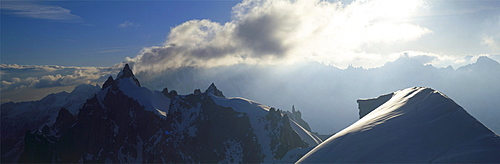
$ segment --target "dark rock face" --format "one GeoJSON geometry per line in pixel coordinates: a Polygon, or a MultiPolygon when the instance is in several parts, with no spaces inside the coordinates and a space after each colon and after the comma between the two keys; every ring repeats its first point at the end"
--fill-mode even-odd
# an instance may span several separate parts
{"type": "MultiPolygon", "coordinates": [[[[45,117],[39,118],[33,117],[39,115],[39,116],[43,115],[41,112],[38,111],[31,113],[31,116],[21,116],[14,118],[3,118],[2,116],[1,123],[2,128],[1,139],[1,150],[2,154],[1,163],[14,163],[20,159],[20,155],[25,147],[24,142],[25,144],[25,136],[27,131],[38,130],[39,127],[44,124],[45,120],[49,118],[45,117]],[[30,121],[30,117],[35,119],[31,120],[30,121]]],[[[2,104],[2,115],[5,109],[4,107],[10,105],[9,104],[2,104]]]]}
{"type": "Polygon", "coordinates": [[[290,123],[289,118],[286,114],[284,116],[279,109],[277,110],[271,108],[269,112],[266,116],[267,121],[270,123],[265,126],[271,131],[270,135],[271,139],[271,149],[276,150],[274,154],[274,159],[280,159],[290,150],[299,147],[304,148],[308,146],[305,142],[301,140],[299,136],[295,133],[291,127],[290,123]]]}
{"type": "Polygon", "coordinates": [[[169,113],[167,116],[167,130],[169,134],[167,140],[167,147],[171,148],[167,150],[167,154],[171,154],[168,160],[175,163],[192,162],[202,162],[215,163],[223,160],[227,152],[225,152],[228,146],[235,146],[233,144],[239,144],[237,146],[244,155],[243,162],[262,162],[263,155],[261,151],[255,135],[249,121],[249,117],[237,117],[245,114],[237,112],[230,108],[219,106],[207,95],[202,95],[190,95],[172,100],[169,113]]]}
{"type": "Polygon", "coordinates": [[[166,86],[162,91],[163,94],[166,95],[169,93],[168,90],[168,88],[166,86]]]}
{"type": "Polygon", "coordinates": [[[171,99],[176,98],[174,97],[178,96],[177,91],[173,90],[172,89],[169,93],[168,88],[165,87],[162,91],[163,94],[167,97],[171,99]]]}
{"type": "Polygon", "coordinates": [[[361,99],[357,100],[359,111],[359,117],[360,119],[375,109],[389,100],[393,95],[393,93],[389,93],[391,94],[382,95],[376,98],[372,99],[361,99]]]}
{"type": "Polygon", "coordinates": [[[218,90],[214,83],[213,82],[205,92],[206,93],[212,94],[216,96],[223,97],[225,97],[222,92],[223,91],[218,90]]]}
{"type": "MultiPolygon", "coordinates": [[[[256,126],[247,113],[217,104],[214,99],[223,97],[222,93],[212,84],[205,93],[186,95],[178,95],[173,90],[168,93],[171,98],[169,108],[166,117],[145,109],[140,103],[124,94],[119,87],[120,80],[110,80],[107,87],[93,97],[87,100],[76,117],[64,108],[59,111],[56,121],[52,126],[45,126],[41,131],[25,132],[25,147],[19,162],[25,162],[102,163],[106,162],[119,163],[163,163],[167,162],[180,163],[239,163],[243,162],[248,163],[264,162],[265,159],[280,159],[291,149],[308,146],[292,129],[288,117],[278,110],[273,110],[258,118],[259,124],[266,127],[256,131],[256,126]],[[261,145],[263,143],[271,145],[261,145]]],[[[127,77],[131,71],[127,71],[127,65],[118,77],[127,77]]],[[[127,79],[136,79],[132,76],[127,79]]],[[[169,90],[165,89],[164,94],[169,90]]]]}
{"type": "Polygon", "coordinates": [[[53,127],[57,128],[59,132],[60,131],[65,131],[71,127],[76,121],[76,119],[66,108],[62,108],[59,112],[57,117],[56,119],[56,123],[54,123],[53,127]]]}
{"type": "Polygon", "coordinates": [[[280,159],[290,150],[299,147],[308,147],[293,130],[290,125],[289,118],[273,108],[261,121],[267,131],[266,135],[270,141],[270,145],[259,145],[259,139],[247,113],[238,112],[231,108],[217,105],[209,94],[209,91],[204,94],[194,94],[180,97],[176,99],[172,100],[169,112],[167,116],[167,128],[168,138],[167,147],[171,147],[167,151],[170,156],[169,161],[174,163],[181,162],[204,162],[212,163],[221,162],[225,163],[230,162],[256,163],[263,162],[267,155],[263,153],[265,147],[270,147],[273,151],[270,158],[280,159]],[[228,153],[238,157],[236,158],[228,157],[228,153]]]}
{"type": "Polygon", "coordinates": [[[125,67],[123,69],[118,75],[116,79],[119,80],[117,79],[122,79],[132,77],[133,80],[137,86],[141,87],[140,83],[136,77],[134,75],[128,64],[125,64],[125,67]]]}
{"type": "Polygon", "coordinates": [[[175,98],[177,95],[178,97],[178,95],[177,91],[173,90],[172,90],[168,93],[163,92],[165,96],[171,99],[175,98]]]}
{"type": "MultiPolygon", "coordinates": [[[[144,110],[144,107],[132,99],[126,96],[115,86],[111,86],[104,98],[104,101],[99,100],[96,96],[87,101],[80,111],[77,121],[70,125],[73,120],[70,116],[63,117],[65,114],[65,110],[61,110],[56,123],[50,128],[62,133],[60,136],[38,136],[45,139],[33,140],[26,140],[26,147],[36,147],[39,149],[47,148],[44,152],[53,152],[54,156],[50,156],[53,161],[66,163],[85,162],[132,162],[127,159],[138,159],[146,152],[137,150],[148,145],[152,146],[156,138],[161,137],[164,133],[159,133],[165,125],[165,120],[152,112],[144,110]],[[40,148],[36,145],[43,145],[45,140],[49,141],[49,146],[40,148]]],[[[24,151],[23,156],[30,156],[31,151],[24,151]]],[[[30,137],[37,134],[26,133],[26,137],[30,137]]],[[[154,162],[145,158],[143,162],[154,162]]],[[[37,158],[32,158],[35,162],[37,158]]]]}
{"type": "Polygon", "coordinates": [[[21,163],[51,163],[53,154],[51,151],[48,151],[51,144],[49,140],[44,136],[40,134],[33,134],[28,131],[26,131],[24,142],[29,144],[25,144],[24,150],[19,161],[21,163]]]}
{"type": "Polygon", "coordinates": [[[67,109],[67,114],[73,115],[77,113],[77,111],[85,102],[87,98],[89,98],[102,89],[98,86],[88,85],[78,85],[71,93],[63,92],[49,95],[38,101],[11,103],[13,102],[1,104],[1,124],[1,163],[14,163],[20,161],[20,156],[25,147],[24,143],[25,139],[26,131],[38,131],[47,126],[46,131],[55,121],[61,108],[67,109]]]}
{"type": "Polygon", "coordinates": [[[200,94],[201,94],[201,90],[199,89],[195,89],[194,92],[195,95],[200,94]]]}
{"type": "Polygon", "coordinates": [[[129,77],[133,77],[134,75],[128,64],[125,64],[125,65],[122,71],[118,74],[117,79],[127,78],[129,77]]]}
{"type": "Polygon", "coordinates": [[[292,106],[292,111],[282,111],[291,119],[297,123],[305,129],[311,132],[313,132],[312,131],[309,125],[306,121],[302,119],[302,112],[301,114],[300,110],[295,110],[295,108],[296,107],[292,106]]]}
{"type": "Polygon", "coordinates": [[[103,85],[102,90],[103,90],[108,87],[114,84],[115,83],[113,77],[111,76],[110,75],[103,85]]]}
{"type": "MultiPolygon", "coordinates": [[[[102,102],[96,95],[88,100],[82,108],[76,119],[66,109],[61,109],[56,122],[53,126],[44,128],[43,132],[26,133],[25,149],[19,162],[62,162],[66,163],[87,162],[153,162],[173,162],[177,163],[194,162],[212,163],[219,162],[243,162],[248,163],[263,162],[266,156],[263,152],[263,146],[259,144],[259,140],[246,113],[238,112],[231,108],[217,105],[208,94],[179,96],[171,101],[170,111],[165,119],[145,109],[134,100],[126,96],[115,86],[111,86],[102,102]],[[237,158],[233,158],[230,154],[236,154],[237,158]]],[[[308,146],[292,129],[289,123],[289,118],[273,108],[262,121],[268,131],[268,135],[273,159],[280,159],[291,149],[308,146]]]]}

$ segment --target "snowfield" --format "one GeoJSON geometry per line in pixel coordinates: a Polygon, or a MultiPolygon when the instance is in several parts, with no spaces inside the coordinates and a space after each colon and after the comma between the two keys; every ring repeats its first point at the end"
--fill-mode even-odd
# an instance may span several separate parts
{"type": "MultiPolygon", "coordinates": [[[[367,104],[382,104],[353,124],[328,139],[303,156],[297,163],[314,163],[349,162],[416,162],[420,163],[439,162],[455,163],[460,162],[477,162],[500,163],[500,137],[478,121],[452,100],[440,92],[429,88],[415,87],[394,92],[388,100],[387,95],[377,98],[359,101],[373,101],[367,104]]],[[[360,105],[360,109],[366,108],[360,105]]]]}
{"type": "Polygon", "coordinates": [[[148,88],[136,86],[133,81],[132,78],[134,77],[130,77],[126,78],[117,80],[118,81],[118,85],[121,91],[126,95],[131,98],[138,101],[140,104],[144,106],[146,110],[151,111],[152,111],[165,118],[168,111],[168,108],[170,104],[170,99],[165,96],[162,92],[154,90],[149,90],[148,88]]]}

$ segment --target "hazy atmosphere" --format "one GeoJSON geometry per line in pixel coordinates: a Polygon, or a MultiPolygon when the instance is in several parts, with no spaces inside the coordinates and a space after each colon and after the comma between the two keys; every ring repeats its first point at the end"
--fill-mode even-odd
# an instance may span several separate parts
{"type": "MultiPolygon", "coordinates": [[[[366,1],[250,1],[151,1],[145,2],[129,1],[125,2],[93,1],[89,2],[25,1],[2,1],[1,11],[2,27],[1,50],[2,102],[38,100],[48,94],[63,91],[69,92],[78,84],[102,84],[109,75],[115,75],[124,64],[128,62],[147,88],[160,90],[167,87],[185,94],[197,88],[204,88],[212,82],[218,83],[231,96],[251,98],[266,104],[289,110],[292,104],[304,109],[306,119],[317,111],[330,111],[337,106],[340,115],[345,112],[350,114],[337,119],[356,117],[356,99],[381,94],[409,86],[421,86],[438,87],[437,82],[446,90],[446,78],[436,80],[431,77],[405,82],[409,78],[389,79],[375,87],[381,92],[370,91],[371,94],[354,94],[360,86],[347,87],[338,83],[350,84],[368,78],[346,69],[348,66],[370,69],[380,67],[401,57],[415,60],[422,64],[442,68],[450,66],[454,69],[476,62],[478,56],[486,56],[496,61],[500,60],[500,5],[498,1],[425,1],[421,0],[401,1],[394,0],[366,1]],[[290,90],[309,90],[315,97],[298,95],[290,90]]],[[[474,82],[487,79],[469,79],[474,82]]],[[[402,67],[401,71],[414,68],[402,67]]],[[[492,73],[499,73],[492,67],[492,73]]],[[[482,85],[486,88],[498,87],[482,85]]],[[[493,84],[499,81],[489,81],[493,84]]]]}
{"type": "Polygon", "coordinates": [[[22,162],[161,163],[215,163],[372,162],[455,163],[498,162],[500,122],[500,7],[500,0],[225,0],[178,1],[174,0],[146,1],[23,1],[1,0],[0,5],[1,12],[0,69],[2,116],[2,163],[22,162]]]}

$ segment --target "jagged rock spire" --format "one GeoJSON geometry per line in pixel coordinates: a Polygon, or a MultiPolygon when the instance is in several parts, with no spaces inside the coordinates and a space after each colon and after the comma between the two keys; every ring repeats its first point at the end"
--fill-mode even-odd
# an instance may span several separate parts
{"type": "Polygon", "coordinates": [[[134,75],[128,64],[125,64],[125,65],[122,71],[118,74],[117,79],[120,79],[129,77],[133,77],[134,75]]]}
{"type": "Polygon", "coordinates": [[[116,80],[121,79],[127,78],[131,78],[135,81],[136,85],[140,87],[141,86],[139,81],[138,80],[134,75],[128,64],[125,64],[124,68],[123,69],[118,75],[116,79],[116,80]]]}
{"type": "Polygon", "coordinates": [[[389,93],[391,94],[382,95],[376,98],[368,99],[361,99],[357,100],[359,111],[359,117],[360,119],[371,112],[372,111],[379,107],[381,105],[385,103],[390,99],[391,99],[394,94],[395,93],[389,93]]]}
{"type": "Polygon", "coordinates": [[[103,90],[108,87],[114,84],[114,80],[112,76],[109,76],[108,78],[103,85],[102,90],[103,90]]]}
{"type": "Polygon", "coordinates": [[[205,93],[209,94],[213,94],[213,95],[221,97],[225,97],[222,92],[223,91],[218,90],[214,83],[212,83],[209,87],[205,92],[205,93]]]}

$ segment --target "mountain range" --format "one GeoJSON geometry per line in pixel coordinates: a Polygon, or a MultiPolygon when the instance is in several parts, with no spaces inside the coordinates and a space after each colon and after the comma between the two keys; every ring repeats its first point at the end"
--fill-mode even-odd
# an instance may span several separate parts
{"type": "MultiPolygon", "coordinates": [[[[134,75],[128,65],[115,78],[111,77],[103,84],[103,88],[97,91],[87,88],[84,95],[93,92],[88,99],[70,106],[58,106],[56,102],[48,105],[59,110],[46,110],[45,116],[57,116],[42,124],[40,118],[31,118],[31,122],[25,122],[29,127],[14,129],[5,128],[2,123],[2,133],[19,133],[25,135],[12,137],[2,135],[2,148],[8,143],[13,143],[11,147],[14,151],[2,151],[2,162],[42,162],[46,163],[57,162],[118,162],[122,163],[141,162],[153,163],[178,162],[221,162],[225,163],[246,162],[294,162],[314,146],[322,142],[321,139],[288,117],[283,111],[243,98],[226,98],[222,92],[213,84],[203,93],[198,89],[191,94],[185,95],[179,95],[173,90],[153,91],[141,86],[140,82],[134,75]],[[75,106],[79,108],[75,113],[75,106]]],[[[13,111],[23,111],[22,115],[33,111],[21,108],[22,103],[2,104],[2,121],[18,113],[4,112],[7,107],[13,111]]],[[[86,86],[82,86],[69,94],[76,95],[81,88],[86,86]]],[[[301,120],[300,115],[296,116],[292,113],[295,120],[301,120]]],[[[67,101],[63,104],[71,104],[75,101],[67,101]]],[[[26,104],[37,104],[40,102],[31,102],[26,104]]]]}
{"type": "MultiPolygon", "coordinates": [[[[498,93],[494,82],[498,80],[496,69],[500,69],[500,63],[483,56],[476,63],[456,69],[448,68],[438,69],[404,57],[377,69],[349,68],[345,70],[336,70],[331,67],[307,64],[307,68],[321,76],[310,84],[290,89],[285,88],[312,81],[311,75],[297,73],[306,66],[299,66],[293,70],[279,70],[289,72],[273,78],[262,72],[265,80],[279,80],[262,87],[270,90],[264,92],[258,86],[251,94],[260,94],[265,98],[270,97],[275,100],[292,102],[303,109],[301,102],[309,100],[312,107],[298,112],[293,105],[291,111],[285,111],[244,98],[227,96],[213,83],[203,92],[198,88],[187,94],[180,94],[175,90],[164,88],[160,91],[147,89],[134,74],[127,63],[115,78],[109,76],[102,86],[80,85],[70,93],[63,92],[49,95],[40,101],[1,104],[2,163],[28,162],[101,163],[105,162],[122,163],[274,163],[350,162],[483,162],[500,163],[500,136],[487,127],[497,125],[498,121],[485,119],[489,124],[483,126],[481,119],[476,120],[475,115],[488,113],[494,119],[498,111],[493,100],[498,93]],[[311,131],[315,126],[301,117],[309,115],[316,116],[313,110],[318,104],[335,103],[331,108],[344,110],[355,113],[347,102],[339,101],[358,95],[364,95],[391,88],[382,83],[392,81],[399,87],[415,81],[427,81],[438,86],[449,81],[450,90],[465,83],[486,85],[453,90],[457,95],[467,93],[461,98],[468,98],[465,104],[479,104],[472,110],[463,107],[444,94],[428,87],[411,87],[370,99],[357,100],[359,111],[348,118],[342,118],[343,112],[323,111],[322,116],[312,120],[323,123],[322,127],[339,127],[324,119],[351,119],[354,123],[325,140],[324,136],[311,131]],[[286,99],[291,96],[280,97],[285,93],[295,93],[295,99],[286,99]],[[348,93],[342,90],[354,87],[362,88],[348,93]],[[329,88],[341,84],[346,88],[334,88],[335,93],[329,88]],[[285,83],[282,79],[298,79],[285,83]],[[480,93],[481,98],[469,98],[480,93]],[[450,82],[458,79],[465,81],[454,83],[450,82]],[[397,71],[402,66],[410,69],[397,71]],[[324,86],[323,90],[319,92],[318,86],[324,86]],[[275,92],[278,88],[284,92],[275,92]],[[414,76],[407,81],[407,76],[414,76]],[[484,87],[491,87],[487,92],[484,87]],[[324,79],[331,80],[328,84],[324,79]],[[382,87],[369,88],[378,85],[382,87]]],[[[223,81],[228,77],[242,77],[243,85],[254,82],[255,73],[244,74],[245,70],[239,70],[228,76],[221,76],[223,81]]],[[[186,87],[198,83],[180,78],[178,82],[186,82],[186,87]]],[[[195,68],[184,75],[200,75],[195,68]]]]}
{"type": "Polygon", "coordinates": [[[242,65],[224,66],[212,68],[184,68],[163,72],[159,75],[152,72],[138,72],[137,77],[141,79],[142,84],[149,88],[160,90],[166,85],[180,93],[191,93],[193,88],[198,88],[212,82],[216,83],[227,96],[240,96],[266,104],[270,104],[281,109],[289,109],[293,105],[304,113],[302,117],[307,120],[312,130],[324,134],[333,134],[343,129],[356,121],[358,117],[356,110],[351,110],[357,108],[356,100],[360,98],[375,97],[381,94],[416,86],[433,88],[447,94],[458,104],[468,110],[469,113],[495,132],[500,132],[500,125],[497,120],[500,116],[500,101],[497,100],[500,95],[500,64],[496,61],[485,56],[479,57],[475,63],[457,68],[448,67],[440,68],[426,64],[426,62],[413,57],[401,56],[400,58],[381,67],[367,69],[351,66],[345,69],[341,69],[319,63],[302,63],[291,65],[266,65],[262,66],[250,65],[242,65]]]}
{"type": "Polygon", "coordinates": [[[100,90],[100,86],[95,86],[84,84],[78,86],[70,93],[64,92],[48,95],[44,98],[38,101],[12,103],[14,102],[5,103],[1,105],[1,141],[2,163],[7,162],[14,162],[18,160],[24,146],[23,139],[27,130],[30,131],[36,129],[41,129],[45,126],[50,126],[56,122],[59,111],[63,108],[72,115],[77,114],[79,110],[83,105],[87,99],[91,97],[100,90]]]}

